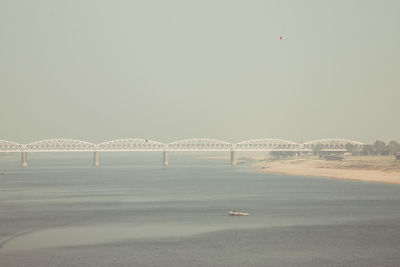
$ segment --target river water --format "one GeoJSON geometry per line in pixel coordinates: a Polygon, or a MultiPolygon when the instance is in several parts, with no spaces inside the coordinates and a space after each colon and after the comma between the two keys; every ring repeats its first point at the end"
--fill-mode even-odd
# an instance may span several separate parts
{"type": "Polygon", "coordinates": [[[101,155],[101,166],[97,168],[90,166],[91,155],[78,157],[54,155],[53,159],[43,155],[31,156],[28,168],[20,168],[16,158],[0,157],[0,266],[244,266],[400,266],[400,186],[394,185],[323,178],[277,175],[256,173],[246,166],[230,166],[227,161],[202,160],[182,154],[170,155],[170,165],[163,168],[159,154],[134,154],[126,156],[101,155]],[[228,216],[229,208],[249,212],[249,216],[242,217],[228,216]]]}

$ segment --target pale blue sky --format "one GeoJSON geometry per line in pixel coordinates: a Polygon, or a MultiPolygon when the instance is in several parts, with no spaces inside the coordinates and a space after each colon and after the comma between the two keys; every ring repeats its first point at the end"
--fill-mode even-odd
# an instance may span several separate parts
{"type": "Polygon", "coordinates": [[[47,138],[65,137],[97,142],[120,138],[147,138],[165,142],[194,137],[208,137],[234,142],[255,138],[282,138],[298,142],[331,137],[355,139],[364,142],[372,142],[377,139],[400,141],[399,101],[400,97],[400,1],[321,1],[74,1],[38,0],[34,1],[0,0],[0,86],[1,94],[0,117],[0,138],[24,143],[47,138]]]}

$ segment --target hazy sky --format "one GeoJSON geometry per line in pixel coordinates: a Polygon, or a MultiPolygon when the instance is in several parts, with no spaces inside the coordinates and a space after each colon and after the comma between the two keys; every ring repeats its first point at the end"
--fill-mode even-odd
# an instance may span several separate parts
{"type": "Polygon", "coordinates": [[[364,142],[371,142],[377,139],[400,141],[400,1],[334,0],[294,1],[187,1],[112,1],[0,0],[0,89],[1,94],[0,117],[0,138],[25,143],[42,139],[63,137],[98,142],[121,138],[146,138],[164,142],[196,137],[213,138],[234,142],[256,138],[281,138],[299,142],[330,137],[354,139],[364,142]]]}

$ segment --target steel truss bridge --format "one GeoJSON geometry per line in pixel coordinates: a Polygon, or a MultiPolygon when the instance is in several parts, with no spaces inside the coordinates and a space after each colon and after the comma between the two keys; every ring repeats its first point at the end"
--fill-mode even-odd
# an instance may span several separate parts
{"type": "Polygon", "coordinates": [[[109,141],[98,144],[85,141],[70,139],[48,139],[34,142],[27,144],[22,144],[10,141],[0,140],[0,153],[15,152],[20,152],[22,166],[27,166],[27,153],[40,152],[94,152],[94,165],[99,166],[99,152],[117,152],[140,151],[140,152],[153,151],[163,152],[163,161],[164,165],[168,165],[168,152],[231,152],[231,164],[236,164],[236,152],[310,152],[316,150],[330,152],[344,152],[350,149],[355,150],[362,150],[364,144],[357,141],[342,139],[324,139],[306,142],[301,144],[286,140],[278,139],[256,139],[233,143],[212,139],[206,139],[188,139],[167,143],[163,143],[147,139],[121,139],[109,141]]]}

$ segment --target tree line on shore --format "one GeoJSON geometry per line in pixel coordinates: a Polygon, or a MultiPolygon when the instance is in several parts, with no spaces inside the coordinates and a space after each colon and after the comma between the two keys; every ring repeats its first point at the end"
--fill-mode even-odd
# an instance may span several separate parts
{"type": "MultiPolygon", "coordinates": [[[[352,155],[367,156],[388,156],[395,155],[400,158],[400,145],[397,141],[393,140],[387,143],[387,145],[384,141],[378,140],[371,144],[364,144],[362,150],[357,149],[355,146],[349,143],[345,145],[346,151],[334,152],[324,151],[324,148],[323,144],[318,144],[312,148],[312,154],[316,156],[323,156],[332,154],[336,154],[351,153],[352,155]]],[[[292,151],[272,151],[269,155],[276,156],[282,156],[286,157],[295,156],[299,153],[292,151]]]]}
{"type": "MultiPolygon", "coordinates": [[[[400,151],[400,145],[397,141],[393,140],[387,143],[387,144],[383,141],[377,140],[372,144],[368,144],[364,145],[362,151],[361,150],[361,155],[380,155],[384,156],[397,155],[400,151]]],[[[348,151],[353,153],[353,150],[348,151]]]]}
{"type": "MultiPolygon", "coordinates": [[[[362,155],[367,156],[374,155],[385,156],[396,155],[400,153],[400,145],[397,141],[393,140],[387,143],[387,145],[384,141],[378,140],[371,144],[367,144],[363,145],[363,147],[361,151],[357,149],[354,145],[349,143],[345,145],[345,149],[350,153],[354,155],[362,155]]],[[[318,145],[314,147],[313,152],[315,154],[320,154],[323,150],[323,146],[322,144],[318,144],[318,145]]]]}

